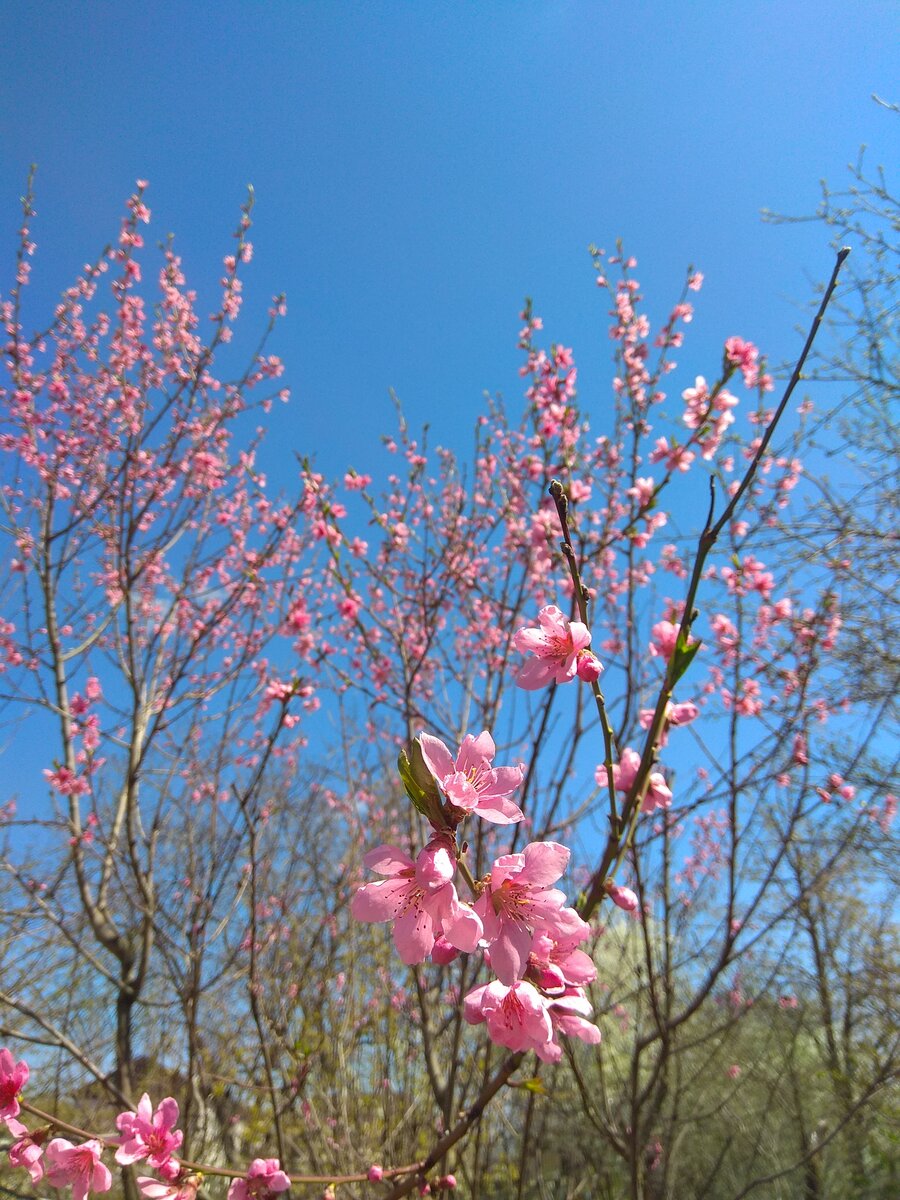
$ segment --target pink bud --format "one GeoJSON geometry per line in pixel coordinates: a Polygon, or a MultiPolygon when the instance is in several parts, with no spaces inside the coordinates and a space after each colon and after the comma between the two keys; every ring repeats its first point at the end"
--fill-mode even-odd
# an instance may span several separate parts
{"type": "Polygon", "coordinates": [[[384,1175],[383,1168],[377,1164],[373,1164],[368,1170],[367,1177],[369,1181],[378,1182],[382,1180],[384,1175]]]}
{"type": "Polygon", "coordinates": [[[588,683],[592,683],[598,680],[603,669],[601,663],[591,651],[584,649],[578,652],[576,663],[576,671],[579,678],[588,683]]]}
{"type": "Polygon", "coordinates": [[[639,901],[635,892],[627,887],[620,887],[612,883],[607,883],[606,888],[607,893],[612,901],[619,907],[628,912],[636,912],[639,907],[639,901]]]}
{"type": "Polygon", "coordinates": [[[431,954],[431,958],[433,962],[439,965],[447,965],[456,959],[461,952],[449,942],[443,935],[439,935],[436,939],[431,954]]]}
{"type": "Polygon", "coordinates": [[[438,1179],[438,1187],[448,1190],[454,1190],[457,1186],[457,1182],[455,1176],[452,1174],[448,1174],[438,1179]]]}

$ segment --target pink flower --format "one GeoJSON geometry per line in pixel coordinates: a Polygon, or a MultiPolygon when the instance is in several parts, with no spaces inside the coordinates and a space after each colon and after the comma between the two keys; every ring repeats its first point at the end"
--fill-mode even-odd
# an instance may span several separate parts
{"type": "Polygon", "coordinates": [[[175,1170],[174,1174],[164,1172],[164,1181],[152,1177],[138,1176],[137,1182],[143,1196],[150,1200],[196,1200],[196,1195],[202,1181],[202,1175],[179,1170],[175,1170]]]}
{"type": "Polygon", "coordinates": [[[578,621],[569,621],[558,607],[552,605],[542,608],[538,615],[539,626],[525,627],[516,632],[512,643],[519,652],[535,656],[520,668],[516,676],[516,684],[527,690],[535,690],[554,682],[561,684],[574,679],[578,668],[578,652],[587,649],[591,640],[591,634],[585,625],[578,621]]]}
{"type": "Polygon", "coordinates": [[[268,1200],[276,1194],[288,1190],[290,1186],[290,1181],[286,1173],[281,1169],[278,1158],[271,1159],[254,1159],[248,1170],[246,1177],[233,1180],[228,1191],[228,1200],[268,1200]]]}
{"type": "Polygon", "coordinates": [[[8,1153],[10,1163],[14,1166],[27,1170],[35,1184],[44,1176],[42,1160],[43,1152],[40,1140],[35,1139],[27,1128],[21,1122],[11,1117],[6,1119],[6,1124],[9,1131],[17,1140],[10,1148],[8,1153]]]}
{"type": "Polygon", "coordinates": [[[526,972],[532,982],[546,993],[560,992],[571,986],[577,987],[592,982],[596,977],[596,968],[592,959],[587,953],[577,948],[589,930],[586,926],[586,930],[557,940],[544,933],[536,934],[533,941],[526,972]]]}
{"type": "MultiPolygon", "coordinates": [[[[650,656],[660,656],[668,662],[676,648],[679,626],[668,620],[662,620],[654,625],[651,630],[652,640],[649,646],[650,656]]],[[[689,637],[687,645],[695,644],[696,639],[689,637]]]]}
{"type": "Polygon", "coordinates": [[[382,1168],[379,1164],[374,1164],[369,1167],[367,1174],[367,1179],[372,1182],[380,1182],[383,1178],[384,1173],[382,1168]]]}
{"type": "Polygon", "coordinates": [[[560,997],[548,997],[527,981],[519,980],[510,986],[494,981],[471,991],[464,999],[464,1017],[471,1024],[486,1023],[489,1036],[493,1042],[513,1050],[534,1050],[543,1061],[557,1062],[561,1057],[561,1048],[554,1038],[557,1031],[593,1044],[601,1040],[600,1030],[586,1019],[593,1011],[580,988],[567,989],[560,997]]]}
{"type": "Polygon", "coordinates": [[[529,843],[522,853],[501,856],[493,865],[489,884],[476,902],[475,910],[483,922],[483,936],[490,948],[491,966],[503,984],[510,985],[522,977],[526,969],[536,934],[545,933],[555,940],[570,938],[580,941],[589,934],[589,928],[573,909],[564,907],[565,894],[549,886],[561,876],[568,863],[570,852],[556,842],[529,843]]]}
{"type": "Polygon", "coordinates": [[[111,1173],[101,1160],[103,1147],[100,1141],[91,1139],[77,1146],[62,1138],[54,1138],[48,1144],[46,1150],[47,1171],[46,1178],[49,1185],[53,1187],[72,1186],[72,1200],[85,1200],[89,1191],[104,1192],[110,1190],[112,1183],[111,1173]]]}
{"type": "MultiPolygon", "coordinates": [[[[614,787],[617,791],[628,792],[634,784],[642,757],[633,749],[627,748],[622,752],[619,764],[613,764],[614,787]]],[[[641,812],[648,813],[658,808],[668,808],[671,804],[672,794],[661,772],[655,771],[649,774],[647,790],[641,808],[641,812]]],[[[595,780],[600,787],[608,787],[608,773],[605,765],[601,764],[595,771],[595,780]]]]}
{"type": "Polygon", "coordinates": [[[525,772],[523,766],[493,768],[491,764],[496,752],[495,744],[489,732],[484,730],[477,738],[470,734],[465,737],[455,760],[444,743],[434,736],[423,733],[419,739],[423,758],[427,767],[453,806],[467,813],[476,813],[484,819],[497,824],[509,824],[523,819],[524,814],[508,797],[520,786],[525,772]]]}
{"type": "Polygon", "coordinates": [[[402,961],[408,965],[423,962],[431,952],[440,932],[453,945],[465,952],[472,952],[482,935],[482,921],[473,909],[459,900],[452,879],[455,868],[455,857],[452,840],[441,834],[431,840],[414,861],[401,850],[391,845],[382,845],[371,851],[364,858],[364,865],[387,878],[362,886],[351,901],[351,913],[355,919],[375,922],[394,921],[394,940],[402,961]]]}
{"type": "Polygon", "coordinates": [[[6,1047],[0,1050],[0,1120],[18,1116],[20,1109],[17,1097],[25,1085],[29,1077],[29,1067],[24,1061],[14,1062],[12,1055],[6,1047]]]}
{"type": "Polygon", "coordinates": [[[493,1042],[513,1050],[535,1050],[543,1059],[548,1057],[547,1047],[552,1043],[553,1029],[545,999],[531,983],[519,980],[508,986],[496,980],[468,992],[464,1002],[464,1017],[470,1025],[486,1022],[489,1036],[493,1042]]]}
{"type": "Polygon", "coordinates": [[[150,1167],[158,1170],[166,1164],[182,1145],[183,1133],[174,1128],[178,1120],[179,1110],[177,1102],[171,1097],[163,1099],[154,1113],[148,1094],[144,1093],[135,1112],[123,1112],[117,1118],[117,1127],[123,1136],[115,1155],[117,1162],[125,1166],[147,1158],[150,1167]]]}

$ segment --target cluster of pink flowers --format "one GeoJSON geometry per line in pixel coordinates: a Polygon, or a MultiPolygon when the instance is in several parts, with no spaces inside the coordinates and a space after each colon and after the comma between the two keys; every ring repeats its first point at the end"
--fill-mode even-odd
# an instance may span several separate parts
{"type": "Polygon", "coordinates": [[[467,994],[463,1009],[470,1024],[485,1022],[492,1040],[515,1050],[534,1049],[544,1059],[556,1061],[562,1053],[556,1038],[558,1031],[591,1042],[599,1041],[600,1031],[587,1020],[592,1010],[582,988],[596,976],[593,962],[577,945],[590,936],[590,928],[572,908],[566,906],[564,893],[553,886],[567,867],[570,851],[554,842],[531,842],[521,853],[499,856],[486,878],[473,882],[476,894],[472,903],[461,899],[453,882],[463,855],[457,840],[457,829],[473,814],[499,825],[518,822],[524,815],[510,797],[525,777],[523,766],[494,767],[495,744],[487,731],[465,738],[455,758],[440,739],[424,733],[414,743],[409,761],[420,766],[429,778],[418,779],[434,835],[414,859],[397,846],[381,845],[364,856],[365,866],[385,877],[359,887],[350,905],[353,916],[361,921],[393,922],[393,937],[402,961],[411,966],[431,957],[437,963],[449,963],[460,952],[471,953],[480,947],[498,979],[467,994]]]}
{"type": "MultiPolygon", "coordinates": [[[[89,1137],[77,1145],[59,1136],[44,1143],[52,1130],[45,1126],[32,1132],[18,1118],[21,1111],[19,1096],[30,1075],[26,1062],[15,1062],[8,1048],[0,1049],[0,1119],[15,1140],[8,1153],[10,1164],[27,1170],[35,1184],[43,1178],[54,1188],[72,1187],[72,1200],[85,1200],[89,1192],[108,1192],[112,1186],[112,1173],[102,1159],[105,1151],[115,1146],[115,1161],[126,1167],[144,1161],[155,1172],[155,1176],[138,1176],[137,1183],[145,1200],[194,1200],[202,1177],[188,1169],[175,1157],[183,1142],[183,1133],[176,1128],[180,1110],[173,1097],[165,1097],[154,1111],[149,1095],[144,1093],[135,1111],[124,1111],[117,1116],[118,1140],[89,1137]]],[[[251,1163],[245,1176],[234,1179],[229,1187],[228,1200],[270,1200],[290,1187],[290,1180],[276,1159],[256,1159],[251,1163]]]]}
{"type": "MultiPolygon", "coordinates": [[[[401,770],[410,798],[432,825],[433,835],[415,859],[396,845],[380,845],[365,856],[364,865],[384,878],[360,886],[351,902],[351,915],[362,921],[393,922],[393,936],[400,957],[408,966],[431,960],[446,965],[459,954],[481,949],[496,978],[470,991],[464,999],[464,1015],[470,1024],[484,1023],[493,1042],[515,1050],[533,1050],[546,1061],[560,1058],[559,1032],[595,1044],[601,1033],[588,1019],[593,1011],[583,989],[597,976],[593,961],[579,946],[590,936],[590,928],[554,885],[567,868],[571,852],[556,842],[531,842],[522,852],[498,856],[487,876],[475,881],[465,871],[474,894],[471,902],[460,898],[454,880],[464,856],[457,834],[464,821],[474,815],[498,825],[517,823],[525,816],[511,797],[524,779],[523,766],[494,767],[496,747],[488,730],[476,736],[467,735],[455,756],[439,738],[424,732],[414,741],[409,757],[401,757],[401,770]]],[[[516,674],[516,683],[527,691],[579,679],[595,684],[603,667],[589,648],[592,635],[583,622],[567,618],[557,606],[541,608],[537,625],[520,628],[513,637],[514,647],[528,657],[516,674]]],[[[636,778],[641,756],[627,748],[613,770],[616,790],[628,791],[636,778]]],[[[643,811],[667,807],[673,797],[661,773],[652,771],[643,811]]],[[[620,908],[635,913],[640,904],[633,890],[607,882],[606,893],[620,908]]],[[[672,705],[667,724],[686,723],[698,714],[695,704],[672,705]]],[[[597,769],[598,782],[605,782],[605,767],[597,769]]]]}

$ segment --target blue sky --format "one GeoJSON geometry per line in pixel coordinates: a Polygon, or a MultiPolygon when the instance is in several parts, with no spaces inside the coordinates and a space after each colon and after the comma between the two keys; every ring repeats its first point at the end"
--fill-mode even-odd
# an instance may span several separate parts
{"type": "Polygon", "coordinates": [[[820,177],[841,185],[846,164],[867,141],[873,161],[897,161],[896,121],[872,104],[870,92],[896,100],[897,4],[814,0],[670,3],[143,3],[94,1],[88,4],[1,3],[0,222],[9,274],[19,198],[30,162],[38,162],[35,297],[48,302],[115,232],[123,201],[137,176],[149,178],[155,237],[174,230],[192,283],[209,298],[248,181],[256,187],[255,263],[248,277],[244,327],[248,345],[272,293],[286,291],[290,313],[277,338],[296,401],[278,414],[279,469],[291,470],[294,450],[316,454],[329,474],[350,461],[363,469],[393,418],[387,390],[395,387],[414,425],[429,419],[438,441],[464,447],[484,389],[518,396],[517,315],[524,294],[532,294],[551,338],[574,346],[581,373],[581,398],[599,429],[610,376],[605,307],[595,289],[586,246],[624,239],[658,315],[669,307],[690,261],[708,278],[683,364],[687,375],[712,372],[727,334],[751,336],[777,361],[796,350],[797,301],[831,268],[823,231],[816,226],[769,227],[759,222],[760,207],[803,213],[815,208],[820,177]]]}

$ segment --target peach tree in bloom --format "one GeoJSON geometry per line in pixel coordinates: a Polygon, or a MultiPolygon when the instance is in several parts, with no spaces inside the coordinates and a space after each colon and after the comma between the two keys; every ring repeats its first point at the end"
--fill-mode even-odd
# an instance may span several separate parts
{"type": "MultiPolygon", "coordinates": [[[[527,304],[518,332],[526,401],[518,420],[493,400],[479,419],[471,464],[411,433],[401,413],[383,488],[367,463],[330,482],[302,452],[294,496],[272,497],[261,466],[259,419],[288,396],[267,341],[286,306],[276,297],[263,341],[238,370],[231,341],[252,253],[248,202],[224,262],[216,311],[202,318],[171,241],[157,256],[152,290],[143,232],[151,216],[139,184],[114,246],[84,271],[37,334],[29,331],[32,201],[26,198],[14,285],[4,298],[3,533],[6,560],[0,662],[7,711],[25,715],[42,755],[3,810],[3,1035],[20,1050],[0,1052],[0,1111],[15,1168],[77,1197],[111,1189],[115,1169],[129,1198],[185,1200],[225,1179],[230,1200],[266,1200],[287,1190],[351,1196],[485,1190],[501,1149],[481,1132],[521,1100],[525,1133],[514,1173],[520,1197],[529,1174],[528,1132],[554,1129],[543,1080],[569,1080],[558,1110],[594,1131],[573,1172],[606,1171],[590,1154],[607,1154],[634,1197],[646,1196],[677,1160],[682,1044],[713,1008],[728,1015],[702,1035],[717,1047],[751,1008],[747,970],[764,1003],[784,981],[754,967],[778,943],[861,820],[852,760],[816,765],[819,731],[848,701],[829,660],[842,622],[837,591],[786,578],[758,547],[783,517],[803,470],[799,455],[809,402],[790,407],[803,356],[780,397],[755,345],[728,335],[717,363],[669,387],[703,277],[692,270],[665,322],[653,331],[629,257],[593,252],[598,288],[608,302],[616,370],[609,419],[596,434],[578,403],[572,350],[540,346],[541,321],[527,304]],[[795,848],[829,828],[836,848],[797,891],[795,848]],[[625,1085],[603,1106],[605,1053],[625,1085]],[[627,985],[610,969],[617,960],[637,965],[627,985]]],[[[716,1074],[737,1089],[743,1071],[734,1062],[716,1074]]]]}

